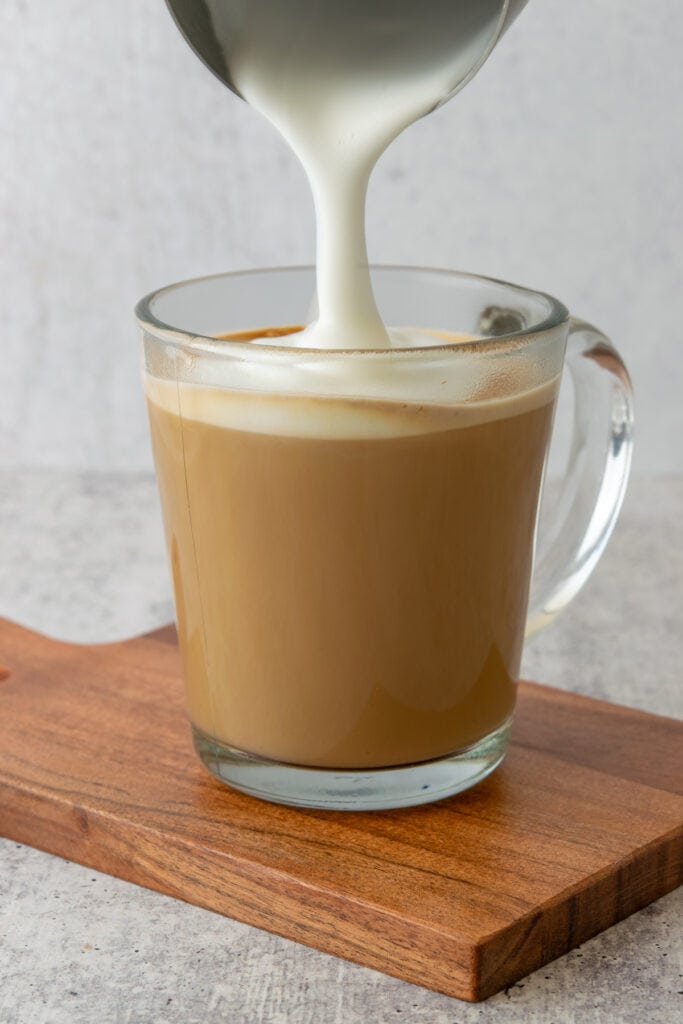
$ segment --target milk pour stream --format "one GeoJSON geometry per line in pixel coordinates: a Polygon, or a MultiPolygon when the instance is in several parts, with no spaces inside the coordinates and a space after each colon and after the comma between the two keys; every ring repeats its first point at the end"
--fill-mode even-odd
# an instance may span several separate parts
{"type": "Polygon", "coordinates": [[[205,0],[187,5],[174,0],[173,13],[192,46],[198,37],[197,27],[201,22],[202,56],[219,76],[277,127],[305,167],[314,196],[317,220],[317,272],[319,319],[300,334],[286,337],[286,345],[320,348],[384,348],[420,344],[419,336],[404,332],[390,337],[377,312],[367,267],[364,214],[368,177],[381,154],[398,134],[458,90],[481,65],[499,36],[527,0],[371,0],[205,0]]]}

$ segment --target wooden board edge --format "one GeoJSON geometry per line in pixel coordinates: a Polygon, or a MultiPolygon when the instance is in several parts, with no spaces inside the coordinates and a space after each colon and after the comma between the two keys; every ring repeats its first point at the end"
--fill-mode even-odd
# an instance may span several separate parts
{"type": "Polygon", "coordinates": [[[653,840],[623,859],[616,867],[599,872],[540,906],[509,926],[487,936],[479,944],[475,974],[475,1002],[486,999],[655,901],[683,884],[683,823],[663,836],[653,840]]]}
{"type": "Polygon", "coordinates": [[[80,808],[58,798],[0,783],[0,835],[6,838],[264,930],[309,947],[414,984],[467,1001],[477,1001],[476,976],[478,953],[476,946],[447,931],[410,920],[382,907],[325,890],[251,861],[226,855],[164,834],[141,824],[129,824],[126,832],[119,820],[104,813],[80,808]]]}

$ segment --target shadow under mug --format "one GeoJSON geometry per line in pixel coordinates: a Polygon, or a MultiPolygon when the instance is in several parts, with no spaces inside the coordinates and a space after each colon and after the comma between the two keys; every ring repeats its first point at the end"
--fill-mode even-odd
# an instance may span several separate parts
{"type": "Polygon", "coordinates": [[[632,393],[625,365],[606,337],[548,295],[475,275],[416,268],[373,267],[374,292],[384,323],[433,333],[433,345],[389,350],[316,350],[220,337],[309,322],[315,303],[315,269],[288,268],[219,275],[172,285],[143,298],[135,310],[144,336],[144,376],[158,484],[173,579],[179,640],[195,749],[208,771],[235,788],[272,801],[311,807],[366,810],[427,803],[466,789],[488,775],[505,756],[524,641],[552,620],[585,583],[607,543],[623,499],[632,449],[632,393]],[[556,397],[564,365],[575,391],[572,444],[559,496],[535,529],[556,397]]]}

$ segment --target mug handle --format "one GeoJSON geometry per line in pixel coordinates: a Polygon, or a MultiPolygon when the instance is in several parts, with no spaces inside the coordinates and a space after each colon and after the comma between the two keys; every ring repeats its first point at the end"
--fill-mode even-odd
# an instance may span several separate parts
{"type": "Polygon", "coordinates": [[[631,382],[623,360],[602,332],[583,320],[571,317],[565,363],[570,372],[574,393],[574,419],[572,440],[566,473],[555,507],[537,532],[526,633],[526,638],[532,637],[552,621],[570,602],[588,579],[602,554],[614,527],[625,493],[633,447],[633,394],[631,382]]]}

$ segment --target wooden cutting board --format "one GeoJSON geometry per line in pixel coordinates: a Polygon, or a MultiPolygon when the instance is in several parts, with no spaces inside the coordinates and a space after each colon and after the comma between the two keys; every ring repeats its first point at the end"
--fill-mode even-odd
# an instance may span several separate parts
{"type": "Polygon", "coordinates": [[[484,999],[676,887],[683,873],[683,723],[528,683],[522,683],[512,746],[502,767],[473,790],[435,805],[400,811],[353,813],[296,810],[268,804],[221,786],[201,767],[193,752],[184,710],[175,635],[171,629],[116,645],[84,646],[57,643],[0,619],[0,769],[0,834],[443,993],[470,1000],[484,999]]]}

